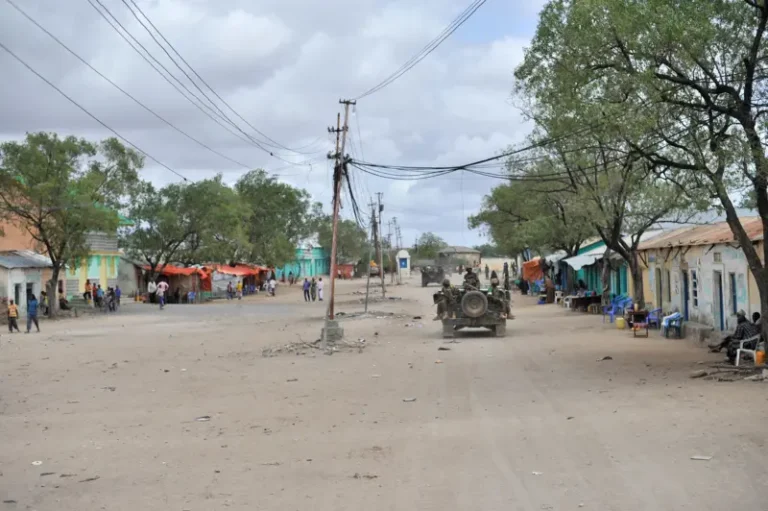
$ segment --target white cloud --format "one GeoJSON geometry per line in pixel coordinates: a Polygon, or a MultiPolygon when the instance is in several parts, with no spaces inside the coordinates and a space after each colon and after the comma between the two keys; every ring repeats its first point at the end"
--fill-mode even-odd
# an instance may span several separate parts
{"type": "MultiPolygon", "coordinates": [[[[400,66],[466,7],[466,0],[426,0],[417,4],[404,0],[338,0],[330,3],[305,0],[263,0],[256,5],[248,0],[139,0],[139,5],[186,59],[250,123],[279,142],[294,147],[309,145],[302,154],[274,151],[288,162],[311,161],[313,166],[290,167],[224,130],[183,98],[119,37],[86,2],[63,3],[52,0],[34,0],[20,5],[97,69],[184,131],[248,166],[274,169],[290,183],[305,188],[326,205],[332,196],[326,154],[334,144],[326,129],[335,123],[339,99],[363,92],[400,66]]],[[[357,158],[385,164],[430,165],[461,163],[490,156],[523,139],[528,129],[510,101],[514,71],[543,2],[536,0],[519,8],[489,1],[472,20],[421,63],[389,87],[359,102],[358,113],[351,116],[349,152],[357,158]],[[519,33],[485,33],[484,25],[498,27],[498,20],[517,11],[515,24],[528,27],[519,33]]],[[[94,114],[151,154],[190,178],[199,179],[221,172],[230,183],[245,170],[209,152],[163,124],[90,71],[6,4],[0,5],[0,40],[94,114]]],[[[367,203],[369,193],[384,192],[386,218],[397,216],[409,244],[420,231],[433,230],[452,243],[473,244],[480,236],[466,228],[466,215],[476,212],[483,196],[496,181],[467,174],[456,174],[428,181],[388,181],[353,170],[361,205],[367,203]]],[[[0,50],[0,64],[5,72],[0,84],[0,139],[21,138],[25,131],[56,130],[97,139],[110,134],[0,50]]],[[[196,94],[201,95],[175,68],[121,2],[104,2],[121,22],[196,94]]],[[[149,160],[143,176],[160,184],[178,179],[149,160]]],[[[246,132],[253,132],[235,116],[227,112],[246,132]]]]}

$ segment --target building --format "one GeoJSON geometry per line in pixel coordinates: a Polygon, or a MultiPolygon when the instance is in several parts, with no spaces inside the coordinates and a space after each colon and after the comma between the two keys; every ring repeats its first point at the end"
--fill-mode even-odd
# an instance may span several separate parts
{"type": "Polygon", "coordinates": [[[0,252],[0,302],[5,306],[9,300],[14,300],[23,315],[26,311],[27,294],[33,294],[39,298],[40,292],[44,290],[47,282],[51,277],[51,262],[49,258],[32,251],[24,250],[17,250],[0,252]]]}
{"type": "MultiPolygon", "coordinates": [[[[71,264],[60,272],[58,285],[59,293],[70,298],[76,295],[83,295],[86,280],[90,280],[92,284],[100,284],[105,287],[117,285],[121,252],[119,252],[116,233],[102,233],[94,232],[88,234],[86,242],[89,249],[89,254],[86,258],[71,264]]],[[[12,223],[3,223],[2,228],[5,235],[0,237],[0,251],[15,250],[36,251],[39,245],[28,232],[12,223]]],[[[131,226],[134,222],[124,217],[119,215],[119,227],[131,226]]]]}
{"type": "Polygon", "coordinates": [[[123,255],[119,256],[117,274],[117,284],[120,288],[124,297],[132,297],[142,293],[145,289],[143,274],[142,265],[135,261],[123,255]]]}
{"type": "MultiPolygon", "coordinates": [[[[721,331],[735,328],[737,311],[743,309],[749,313],[760,312],[760,299],[758,289],[742,251],[736,244],[730,228],[725,221],[708,225],[683,227],[643,242],[639,247],[638,254],[644,268],[643,281],[645,300],[654,307],[660,307],[665,314],[677,311],[682,313],[686,320],[704,324],[721,331]]],[[[757,217],[742,217],[741,222],[751,240],[756,243],[758,253],[763,254],[762,221],[757,217]]]]}
{"type": "Polygon", "coordinates": [[[481,251],[469,247],[461,246],[451,246],[440,249],[438,252],[438,260],[447,260],[458,265],[461,264],[472,266],[478,266],[481,262],[481,251]]]}
{"type": "Polygon", "coordinates": [[[316,244],[310,243],[306,243],[296,249],[294,261],[287,264],[280,268],[276,269],[276,276],[278,279],[287,278],[291,272],[295,278],[300,278],[321,276],[330,274],[330,255],[328,251],[316,244]]]}

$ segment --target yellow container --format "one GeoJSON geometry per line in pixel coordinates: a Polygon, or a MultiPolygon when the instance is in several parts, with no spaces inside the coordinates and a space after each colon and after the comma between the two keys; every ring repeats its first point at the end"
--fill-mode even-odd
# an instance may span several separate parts
{"type": "Polygon", "coordinates": [[[616,327],[617,329],[622,330],[626,328],[626,322],[624,318],[622,317],[618,317],[615,321],[616,327]]]}
{"type": "Polygon", "coordinates": [[[765,363],[765,352],[763,351],[757,351],[756,354],[755,361],[755,365],[760,366],[764,365],[765,363]]]}

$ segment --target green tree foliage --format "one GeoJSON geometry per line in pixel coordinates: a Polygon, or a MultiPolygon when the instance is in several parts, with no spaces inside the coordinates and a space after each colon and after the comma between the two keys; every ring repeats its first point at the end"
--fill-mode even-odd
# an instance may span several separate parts
{"type": "MultiPolygon", "coordinates": [[[[368,233],[353,220],[340,219],[338,225],[337,248],[337,261],[352,260],[356,262],[362,260],[367,262],[371,246],[368,237],[368,233]]],[[[318,240],[321,246],[330,250],[332,243],[332,219],[330,215],[323,215],[318,218],[317,229],[318,240]]]]}
{"type": "Polygon", "coordinates": [[[425,260],[431,260],[436,259],[440,250],[448,246],[448,244],[441,238],[437,235],[431,232],[427,232],[422,234],[421,234],[417,241],[412,259],[425,260]]]}
{"type": "Polygon", "coordinates": [[[30,234],[35,241],[39,250],[49,256],[53,265],[51,281],[47,283],[51,315],[59,303],[56,296],[59,275],[66,263],[75,263],[87,255],[89,249],[85,236],[90,232],[114,232],[119,222],[117,212],[126,196],[138,182],[137,172],[143,165],[142,157],[112,137],[97,144],[73,137],[62,138],[52,133],[28,134],[24,142],[6,142],[0,146],[0,215],[30,234]]]}
{"type": "Polygon", "coordinates": [[[507,254],[517,254],[528,248],[537,253],[544,254],[551,251],[564,250],[570,257],[576,254],[585,240],[597,233],[590,222],[589,208],[571,188],[567,182],[537,180],[537,175],[546,175],[552,171],[550,165],[537,164],[526,169],[525,177],[529,179],[515,181],[495,187],[485,198],[480,213],[469,218],[470,227],[475,228],[484,227],[501,251],[507,254]]]}
{"type": "Polygon", "coordinates": [[[245,232],[250,249],[246,257],[247,260],[272,266],[280,266],[294,259],[296,247],[301,240],[312,234],[316,227],[310,207],[309,193],[278,181],[261,170],[255,170],[246,174],[236,182],[235,188],[246,216],[246,227],[245,232]]]}

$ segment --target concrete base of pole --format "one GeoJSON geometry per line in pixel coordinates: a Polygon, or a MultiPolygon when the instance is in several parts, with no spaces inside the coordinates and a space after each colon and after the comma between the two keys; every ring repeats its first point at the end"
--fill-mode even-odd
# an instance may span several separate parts
{"type": "Polygon", "coordinates": [[[321,332],[321,338],[324,342],[328,344],[332,344],[339,341],[343,338],[344,332],[343,328],[340,326],[338,321],[334,320],[326,319],[324,327],[321,332]]]}

